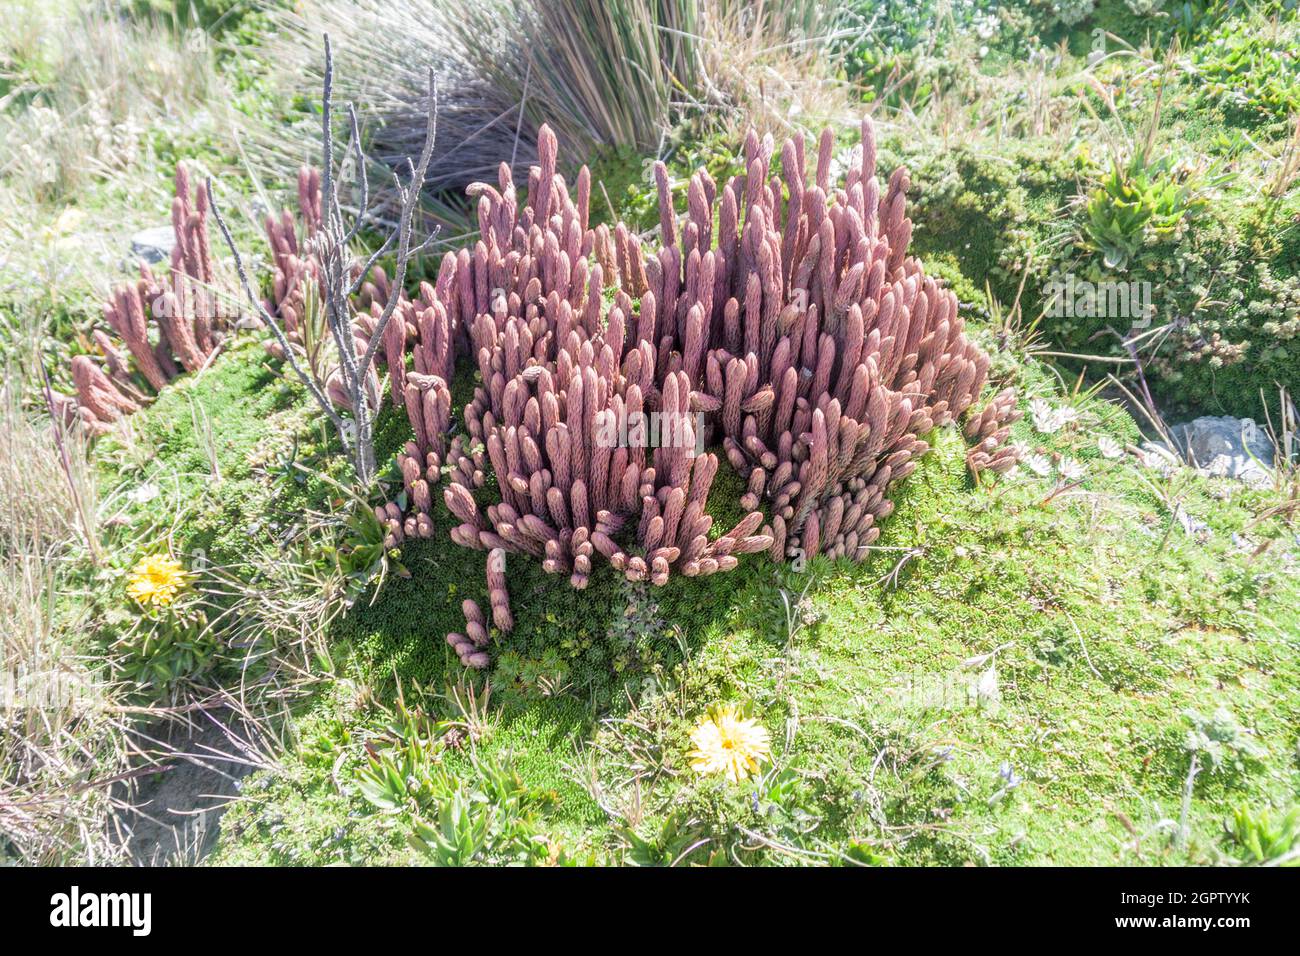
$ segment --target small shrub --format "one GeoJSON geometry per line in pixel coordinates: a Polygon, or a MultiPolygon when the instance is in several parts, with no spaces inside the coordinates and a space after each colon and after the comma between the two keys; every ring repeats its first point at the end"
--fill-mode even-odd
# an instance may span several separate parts
{"type": "Polygon", "coordinates": [[[1189,725],[1183,747],[1190,753],[1204,757],[1210,770],[1241,773],[1264,756],[1265,751],[1252,734],[1238,722],[1234,714],[1225,707],[1218,707],[1210,716],[1189,708],[1183,714],[1189,725]]]}

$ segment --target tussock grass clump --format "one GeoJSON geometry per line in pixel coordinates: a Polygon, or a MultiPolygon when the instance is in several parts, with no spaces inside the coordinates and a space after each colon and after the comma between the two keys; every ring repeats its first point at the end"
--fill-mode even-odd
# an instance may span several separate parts
{"type": "Polygon", "coordinates": [[[0,33],[0,137],[11,147],[1,168],[5,184],[32,205],[73,199],[90,181],[130,169],[148,153],[150,129],[173,116],[195,110],[214,97],[217,82],[210,47],[150,24],[119,16],[106,4],[49,4],[22,0],[0,33]]]}
{"type": "Polygon", "coordinates": [[[790,120],[813,122],[843,109],[845,100],[828,47],[838,25],[822,5],[800,0],[782,5],[727,0],[619,0],[610,4],[583,0],[497,0],[471,5],[435,0],[314,0],[294,12],[276,15],[276,32],[268,41],[268,59],[280,64],[282,81],[300,92],[319,84],[320,74],[313,52],[322,29],[336,39],[344,94],[365,105],[377,123],[372,131],[371,155],[391,166],[418,152],[424,129],[423,95],[428,68],[434,68],[440,83],[438,146],[429,170],[429,190],[457,193],[470,183],[494,175],[498,162],[508,161],[519,178],[536,159],[539,130],[544,122],[584,157],[609,147],[659,151],[679,120],[688,115],[727,129],[751,122],[764,131],[789,129],[790,120]]]}

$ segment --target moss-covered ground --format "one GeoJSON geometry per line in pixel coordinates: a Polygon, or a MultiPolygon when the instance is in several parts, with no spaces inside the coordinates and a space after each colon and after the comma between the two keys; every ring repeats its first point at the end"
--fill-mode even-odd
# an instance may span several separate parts
{"type": "MultiPolygon", "coordinates": [[[[486,600],[484,556],[437,539],[408,543],[400,558],[410,577],[391,575],[329,627],[323,677],[295,703],[288,727],[292,745],[277,769],[254,775],[224,818],[217,863],[418,862],[407,836],[428,807],[413,787],[401,812],[384,812],[361,792],[359,771],[403,738],[403,720],[414,714],[432,761],[473,792],[490,765],[516,772],[528,796],[513,821],[554,860],[941,863],[1135,863],[1209,861],[1235,852],[1222,823],[1233,805],[1288,806],[1297,790],[1297,541],[1274,519],[1256,520],[1271,499],[1229,482],[1151,471],[1128,455],[1108,460],[1098,450],[1099,435],[1129,446],[1138,434],[1127,412],[1098,399],[1068,397],[1032,362],[1015,373],[1028,398],[1073,405],[1079,417],[1052,435],[1018,422],[1016,435],[1050,465],[976,487],[965,470],[960,436],[942,431],[923,468],[910,479],[870,561],[852,566],[816,559],[798,571],[752,555],[733,573],[636,589],[604,567],[582,592],[515,555],[507,567],[516,629],[494,639],[492,669],[473,680],[462,672],[442,635],[462,627],[461,599],[486,600]],[[735,785],[693,775],[687,763],[688,731],[711,705],[737,701],[772,732],[774,759],[763,779],[735,785]],[[1183,818],[1194,710],[1207,719],[1222,708],[1259,747],[1200,764],[1183,818]],[[1061,458],[1081,465],[1082,477],[1060,478],[1061,458]]],[[[324,506],[331,486],[279,473],[296,447],[309,475],[321,443],[306,424],[299,395],[248,345],[132,419],[135,444],[105,457],[131,479],[171,490],[127,509],[128,528],[170,528],[181,554],[203,547],[226,562],[302,510],[324,506]],[[204,421],[221,422],[214,447],[204,421]]],[[[734,510],[739,488],[730,480],[713,494],[715,511],[734,510]]],[[[398,441],[405,423],[389,420],[390,442],[398,441]]]]}

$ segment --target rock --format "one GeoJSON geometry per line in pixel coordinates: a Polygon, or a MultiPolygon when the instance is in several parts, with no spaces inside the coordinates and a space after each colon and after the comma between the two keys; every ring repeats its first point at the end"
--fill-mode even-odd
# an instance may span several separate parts
{"type": "Polygon", "coordinates": [[[161,226],[143,230],[131,236],[131,249],[133,254],[151,264],[169,261],[175,244],[175,236],[171,226],[161,226]]]}
{"type": "MultiPolygon", "coordinates": [[[[1267,434],[1253,419],[1228,416],[1203,416],[1188,423],[1172,426],[1170,433],[1178,452],[1188,465],[1207,475],[1234,478],[1252,485],[1269,483],[1275,456],[1274,444],[1267,434]]],[[[1163,447],[1163,443],[1152,443],[1163,447]]]]}

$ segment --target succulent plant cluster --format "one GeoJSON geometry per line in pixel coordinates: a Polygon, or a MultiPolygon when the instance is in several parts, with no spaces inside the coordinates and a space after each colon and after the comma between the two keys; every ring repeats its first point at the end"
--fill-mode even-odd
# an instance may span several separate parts
{"type": "MultiPolygon", "coordinates": [[[[661,243],[651,252],[625,225],[589,227],[590,173],[582,167],[572,196],[557,169],[557,142],[544,127],[524,206],[518,209],[509,167],[501,166],[497,186],[477,185],[480,236],[473,252],[445,261],[438,288],[455,289],[483,383],[464,412],[467,434],[453,442],[445,503],[459,521],[452,540],[502,559],[508,550],[540,557],[544,568],[584,588],[597,553],[632,580],[664,584],[673,571],[695,576],[730,569],[744,552],[862,559],[893,506],[889,491],[930,447],[921,436],[967,412],[984,386],[989,358],[966,337],[955,298],[907,254],[912,228],[905,210],[908,173],[898,169],[883,189],[877,179],[874,130],[865,120],[842,186],[831,188],[835,141],[829,129],[820,138],[813,179],[807,179],[803,138],[787,141],[781,155],[782,177],[768,178],[774,143],[751,133],[745,143],[746,171],[719,188],[703,170],[690,178],[685,219],[677,220],[665,166],[656,165],[661,243]],[[719,440],[731,464],[747,482],[742,521],[712,541],[706,501],[719,461],[696,447],[719,440]],[[669,422],[651,442],[627,440],[649,412],[669,422]],[[485,478],[485,456],[497,478],[494,496],[485,478]]],[[[1009,389],[967,421],[971,471],[1006,471],[1016,460],[1004,443],[1017,412],[1009,389]]],[[[489,562],[489,586],[498,627],[504,599],[504,574],[489,562]]],[[[461,657],[483,667],[481,642],[449,634],[461,657]]],[[[389,369],[402,365],[390,350],[389,369]]]]}
{"type": "Polygon", "coordinates": [[[701,365],[705,341],[697,335],[688,339],[669,306],[660,311],[648,277],[660,278],[658,260],[647,260],[638,240],[620,225],[615,232],[589,227],[590,172],[584,167],[578,175],[575,200],[556,170],[558,146],[553,132],[542,130],[538,165],[530,175],[527,205],[517,209],[509,166],[500,168],[499,188],[477,187],[480,238],[458,282],[473,293],[471,337],[483,383],[464,412],[468,435],[443,498],[460,523],[451,533],[454,541],[469,547],[512,551],[541,557],[545,571],[568,574],[574,587],[585,587],[598,553],[630,578],[665,583],[673,569],[688,575],[705,575],[736,566],[738,553],[766,549],[771,539],[757,533],[763,516],[755,510],[715,541],[707,536],[713,521],[704,508],[719,463],[712,454],[696,454],[698,399],[690,373],[701,365]],[[642,422],[649,411],[669,423],[667,439],[650,448],[648,442],[614,440],[621,422],[642,422]],[[472,492],[483,469],[465,453],[481,444],[493,466],[499,500],[481,510],[472,492]],[[633,543],[623,544],[625,527],[633,543]]]}
{"type": "MultiPolygon", "coordinates": [[[[457,254],[446,254],[435,285],[421,283],[418,299],[412,300],[401,293],[395,313],[384,330],[382,354],[389,373],[391,399],[396,406],[405,409],[415,435],[398,456],[398,463],[412,507],[403,529],[406,537],[431,537],[434,530],[431,515],[433,506],[432,489],[440,480],[442,466],[448,455],[445,437],[451,426],[451,383],[458,346],[458,339],[463,339],[464,320],[462,291],[455,283],[459,271],[457,254]],[[412,352],[412,367],[407,369],[407,351],[412,352]]],[[[389,294],[385,273],[377,269],[378,289],[367,284],[362,297],[370,300],[370,312],[359,315],[355,323],[367,343],[389,294]]]]}
{"type": "Polygon", "coordinates": [[[70,367],[76,392],[76,415],[90,432],[98,434],[122,416],[135,411],[176,376],[202,368],[218,345],[229,323],[219,306],[208,232],[209,196],[202,182],[192,191],[188,170],[183,164],[177,166],[171,217],[174,239],[168,276],[159,280],[147,263],[141,262],[139,281],[117,287],[102,311],[109,330],[96,329],[92,336],[103,356],[103,367],[88,355],[75,356],[70,367]]]}
{"type": "MultiPolygon", "coordinates": [[[[497,185],[475,185],[480,236],[472,248],[444,255],[437,277],[410,298],[376,266],[351,305],[351,344],[364,356],[377,333],[392,403],[406,411],[414,435],[397,457],[408,503],[405,515],[392,501],[374,510],[389,546],[433,534],[433,493],[445,470],[444,502],[459,523],[449,530],[453,542],[489,552],[487,579],[493,622],[503,632],[514,627],[505,580],[506,552],[529,555],[582,589],[600,556],[633,582],[665,583],[674,572],[695,577],[735,568],[742,553],[862,559],[893,506],[889,492],[930,448],[923,435],[962,416],[983,388],[989,360],[966,336],[955,298],[907,254],[913,225],[906,215],[907,171],[899,168],[883,187],[877,178],[874,130],[864,119],[860,143],[837,161],[832,132],[822,133],[810,179],[803,136],[786,141],[773,177],[774,141],[749,133],[744,146],[745,172],[718,186],[703,169],[689,179],[685,217],[676,215],[666,167],[656,163],[660,240],[652,248],[624,225],[590,225],[591,174],[582,166],[572,194],[558,168],[558,142],[545,126],[522,207],[507,163],[500,166],[497,185]],[[704,448],[717,443],[746,484],[739,523],[717,536],[706,504],[720,461],[704,448]],[[452,438],[451,381],[458,353],[473,355],[482,381],[464,412],[464,431],[452,438]],[[845,169],[843,183],[830,182],[837,162],[845,169]]],[[[212,280],[203,186],[193,204],[183,168],[177,176],[175,292],[157,289],[146,269],[140,287],[121,289],[105,314],[152,388],[202,364],[220,334],[191,303],[212,280]],[[148,343],[145,301],[159,324],[158,346],[148,343]]],[[[285,330],[277,346],[302,349],[323,271],[311,237],[321,224],[321,176],[305,166],[298,176],[299,221],[288,211],[265,222],[275,270],[265,310],[285,330]]],[[[100,423],[135,408],[126,358],[104,343],[108,375],[87,359],[74,366],[83,407],[100,423]]],[[[1004,443],[1016,414],[1014,395],[1006,390],[966,422],[971,472],[1007,470],[1016,456],[1004,443]]],[[[446,637],[466,666],[486,666],[487,619],[475,603],[466,601],[466,633],[446,637]]],[[[322,389],[336,407],[348,408],[347,394],[326,375],[322,389]]],[[[370,408],[381,400],[379,376],[370,370],[370,408]]]]}
{"type": "MultiPolygon", "coordinates": [[[[464,286],[459,276],[470,277],[468,252],[445,254],[435,283],[422,282],[415,300],[398,290],[398,301],[392,318],[384,329],[380,353],[389,375],[389,396],[393,405],[406,411],[414,436],[396,457],[410,505],[404,518],[391,502],[375,508],[375,513],[389,530],[388,547],[398,546],[407,538],[432,538],[433,490],[440,481],[443,465],[449,461],[465,464],[464,482],[479,488],[483,483],[486,464],[482,451],[472,455],[463,452],[460,435],[448,447],[447,436],[452,426],[451,385],[456,357],[468,348],[465,330],[473,310],[473,289],[464,286]]],[[[392,289],[384,269],[375,266],[371,278],[362,288],[352,326],[358,355],[365,353],[392,289]]],[[[327,384],[327,394],[338,407],[347,408],[346,396],[327,384]]],[[[373,403],[377,407],[379,382],[375,376],[373,403]]]]}
{"type": "MultiPolygon", "coordinates": [[[[905,214],[906,170],[895,171],[883,191],[876,177],[874,131],[867,119],[841,188],[830,187],[834,142],[829,129],[820,138],[814,179],[807,179],[803,138],[787,141],[781,155],[782,178],[767,179],[774,144],[751,133],[745,144],[746,172],[719,188],[703,170],[689,181],[686,218],[678,227],[665,167],[657,165],[661,247],[649,254],[625,226],[588,228],[589,172],[579,172],[575,199],[556,172],[556,137],[544,130],[524,209],[517,210],[509,170],[502,168],[497,188],[478,186],[480,239],[458,283],[474,289],[472,336],[484,385],[464,413],[471,443],[483,443],[497,475],[500,500],[482,512],[471,491],[481,483],[481,461],[461,466],[443,496],[460,523],[451,536],[462,545],[532,553],[582,587],[597,551],[631,578],[664,583],[673,567],[694,575],[733,567],[738,553],[767,549],[777,559],[796,554],[860,558],[893,506],[887,494],[930,446],[919,436],[962,415],[981,391],[989,360],[965,335],[955,298],[906,254],[912,227],[905,214]],[[717,461],[691,447],[716,431],[731,463],[747,481],[746,516],[734,530],[711,543],[704,506],[717,461]],[[686,434],[649,451],[635,443],[609,448],[597,440],[606,416],[621,422],[650,410],[672,416],[686,434]],[[636,517],[635,546],[618,544],[619,532],[636,517]],[[760,530],[762,502],[770,507],[771,523],[760,530]]],[[[1014,401],[1003,394],[970,432],[988,458],[1014,401]]],[[[1009,467],[1008,453],[1000,453],[996,468],[1009,467]]]]}
{"type": "Polygon", "coordinates": [[[658,167],[664,292],[688,338],[702,336],[709,342],[699,384],[717,410],[726,455],[748,484],[747,505],[769,504],[772,557],[827,555],[861,560],[892,507],[889,488],[909,474],[930,446],[919,436],[960,416],[980,394],[990,360],[965,335],[955,295],[924,273],[919,262],[906,254],[913,227],[905,212],[906,169],[895,170],[881,194],[872,122],[864,118],[860,144],[849,153],[843,186],[831,188],[835,141],[829,128],[820,137],[814,179],[807,179],[803,137],[788,140],[781,153],[782,177],[766,178],[773,155],[773,142],[751,133],[745,143],[746,173],[729,181],[720,193],[702,171],[691,179],[685,228],[676,230],[665,169],[658,167]]]}

